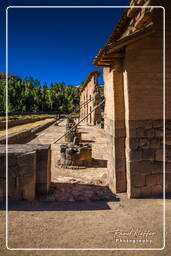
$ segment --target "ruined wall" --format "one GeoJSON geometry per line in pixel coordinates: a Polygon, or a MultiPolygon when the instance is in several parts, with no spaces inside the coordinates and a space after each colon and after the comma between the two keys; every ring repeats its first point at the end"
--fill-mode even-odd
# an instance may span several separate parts
{"type": "MultiPolygon", "coordinates": [[[[23,199],[28,200],[34,200],[37,192],[40,193],[47,193],[50,187],[51,173],[51,154],[50,145],[32,145],[27,144],[27,145],[16,144],[14,145],[9,145],[8,152],[8,192],[10,200],[19,200],[23,199]]],[[[5,146],[1,145],[0,148],[0,200],[5,199],[6,191],[6,159],[5,146]]]]}
{"type": "MultiPolygon", "coordinates": [[[[94,109],[95,105],[97,105],[100,101],[100,95],[98,91],[98,78],[99,72],[93,72],[89,74],[88,80],[84,86],[83,89],[80,94],[80,106],[88,101],[89,101],[87,105],[86,103],[80,110],[80,118],[82,118],[84,117],[94,109]]],[[[102,109],[98,108],[89,115],[85,120],[86,123],[92,125],[96,125],[96,124],[101,122],[101,110],[102,109]]]]}

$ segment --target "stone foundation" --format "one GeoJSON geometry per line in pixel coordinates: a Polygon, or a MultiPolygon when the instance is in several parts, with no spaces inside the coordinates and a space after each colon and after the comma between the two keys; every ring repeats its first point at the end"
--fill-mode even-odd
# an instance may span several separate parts
{"type": "MultiPolygon", "coordinates": [[[[145,120],[143,121],[129,121],[130,128],[130,132],[129,136],[126,140],[127,167],[127,179],[128,197],[138,197],[159,195],[163,195],[163,120],[145,120]]],[[[166,180],[166,184],[165,188],[166,194],[171,192],[171,167],[170,163],[171,141],[171,120],[167,120],[166,123],[166,180]]]]}
{"type": "MultiPolygon", "coordinates": [[[[108,183],[113,192],[120,192],[117,188],[123,188],[126,183],[128,196],[129,198],[149,196],[158,196],[163,194],[163,120],[151,120],[131,121],[127,124],[131,127],[127,130],[127,135],[125,138],[121,128],[116,132],[121,136],[114,137],[117,128],[114,129],[114,120],[105,119],[105,128],[108,139],[108,183]],[[124,160],[117,158],[117,152],[120,152],[120,156],[124,151],[125,153],[126,164],[124,160]],[[125,147],[119,143],[120,140],[124,140],[125,147]],[[126,182],[124,175],[124,169],[126,173],[126,182]]],[[[166,184],[165,188],[166,194],[171,193],[171,163],[170,165],[171,157],[171,120],[166,120],[166,184]]]]}
{"type": "MultiPolygon", "coordinates": [[[[51,154],[50,145],[33,145],[29,144],[25,145],[16,144],[14,145],[9,145],[8,148],[8,194],[10,200],[19,200],[23,199],[28,200],[35,200],[36,192],[41,193],[48,193],[50,187],[51,173],[51,154]]],[[[0,145],[0,200],[5,199],[6,193],[6,159],[5,146],[0,145]]]]}

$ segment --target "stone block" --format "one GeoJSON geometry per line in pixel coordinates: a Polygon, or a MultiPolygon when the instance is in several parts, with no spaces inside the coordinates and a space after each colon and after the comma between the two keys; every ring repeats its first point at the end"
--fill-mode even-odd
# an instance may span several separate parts
{"type": "Polygon", "coordinates": [[[150,186],[145,186],[140,188],[141,191],[140,194],[141,192],[140,196],[142,197],[151,196],[152,194],[152,187],[150,186]]]}
{"type": "Polygon", "coordinates": [[[141,187],[145,186],[145,175],[139,174],[140,173],[132,175],[131,176],[131,186],[136,187],[141,187]]]}
{"type": "Polygon", "coordinates": [[[161,185],[153,185],[152,188],[152,195],[162,195],[163,193],[163,186],[161,185]]]}
{"type": "Polygon", "coordinates": [[[142,160],[144,161],[139,161],[129,162],[130,168],[130,172],[132,172],[132,174],[135,173],[147,174],[151,174],[153,170],[154,167],[152,162],[147,160],[142,160]]]}
{"type": "Polygon", "coordinates": [[[153,174],[158,173],[163,173],[163,162],[161,161],[154,161],[153,164],[153,169],[152,173],[155,173],[153,174]]]}
{"type": "MultiPolygon", "coordinates": [[[[171,163],[170,162],[166,162],[165,165],[165,169],[166,173],[170,173],[171,175],[171,163]]],[[[162,163],[162,171],[163,169],[163,161],[162,163]]]]}
{"type": "Polygon", "coordinates": [[[150,144],[149,138],[139,138],[139,147],[142,148],[149,148],[149,142],[150,144]]]}
{"type": "Polygon", "coordinates": [[[129,135],[131,137],[137,137],[137,129],[135,128],[130,128],[129,135]]]}
{"type": "Polygon", "coordinates": [[[155,160],[158,161],[163,161],[163,150],[161,149],[157,150],[156,149],[155,156],[155,160]]]}
{"type": "Polygon", "coordinates": [[[156,128],[154,132],[154,136],[157,137],[163,137],[164,133],[163,135],[163,128],[156,128]]]}
{"type": "Polygon", "coordinates": [[[163,127],[163,120],[154,120],[153,119],[152,124],[154,128],[159,128],[163,127]]]}
{"type": "Polygon", "coordinates": [[[129,120],[129,125],[130,129],[134,128],[141,127],[141,125],[138,120],[129,120]]]}
{"type": "Polygon", "coordinates": [[[141,121],[143,122],[143,126],[146,130],[150,130],[152,127],[152,120],[143,120],[145,121],[141,121]]]}
{"type": "Polygon", "coordinates": [[[166,194],[170,194],[171,192],[171,184],[166,184],[165,188],[165,192],[166,194]]]}
{"type": "Polygon", "coordinates": [[[154,151],[151,149],[143,149],[142,152],[142,159],[145,160],[154,160],[154,151]]]}
{"type": "Polygon", "coordinates": [[[152,127],[151,129],[145,130],[145,136],[150,137],[154,137],[154,133],[155,135],[154,130],[152,127]]]}
{"type": "Polygon", "coordinates": [[[171,173],[166,173],[165,176],[165,180],[166,184],[171,184],[171,173]]]}
{"type": "Polygon", "coordinates": [[[137,198],[141,196],[141,187],[135,187],[131,186],[129,190],[127,191],[128,197],[129,198],[137,198]]]}
{"type": "Polygon", "coordinates": [[[166,137],[170,138],[171,136],[171,130],[167,128],[166,127],[165,132],[166,137]]]}
{"type": "Polygon", "coordinates": [[[31,162],[35,159],[35,151],[31,151],[31,152],[20,154],[17,155],[17,165],[21,168],[26,166],[30,166],[31,162]]]}
{"type": "Polygon", "coordinates": [[[167,147],[166,156],[166,161],[171,162],[171,152],[170,148],[167,147]]]}
{"type": "Polygon", "coordinates": [[[166,137],[166,141],[165,139],[166,145],[169,145],[170,147],[171,143],[171,138],[166,137]]]}
{"type": "Polygon", "coordinates": [[[161,145],[161,139],[159,138],[151,138],[150,141],[150,148],[155,149],[159,149],[161,145]]]}
{"type": "Polygon", "coordinates": [[[142,150],[140,149],[136,149],[138,150],[131,150],[130,153],[130,160],[133,161],[138,161],[142,160],[142,150]]]}
{"type": "Polygon", "coordinates": [[[157,185],[158,183],[158,174],[155,174],[151,175],[147,175],[146,178],[146,185],[148,186],[157,185]]]}
{"type": "Polygon", "coordinates": [[[136,136],[138,137],[142,137],[146,136],[145,133],[145,129],[142,127],[140,127],[136,129],[136,136]]]}
{"type": "Polygon", "coordinates": [[[5,199],[6,189],[6,180],[1,178],[0,179],[0,201],[4,200],[5,199]]]}
{"type": "Polygon", "coordinates": [[[139,139],[137,138],[126,138],[126,141],[129,142],[130,148],[130,149],[134,150],[138,148],[139,144],[139,139]]]}
{"type": "Polygon", "coordinates": [[[0,156],[0,178],[5,178],[6,176],[6,158],[5,154],[1,155],[0,156]]]}

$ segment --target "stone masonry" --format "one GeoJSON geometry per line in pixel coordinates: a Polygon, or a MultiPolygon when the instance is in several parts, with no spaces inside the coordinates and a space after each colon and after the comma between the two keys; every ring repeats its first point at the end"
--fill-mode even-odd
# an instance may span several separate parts
{"type": "MultiPolygon", "coordinates": [[[[81,90],[80,95],[80,118],[83,118],[93,110],[95,106],[99,104],[101,100],[100,93],[98,87],[98,77],[100,74],[100,72],[96,71],[94,71],[90,73],[85,82],[81,90]]],[[[102,119],[101,115],[102,111],[100,107],[99,107],[88,116],[85,121],[88,124],[93,125],[100,124],[102,119]]]]}
{"type": "MultiPolygon", "coordinates": [[[[48,193],[50,187],[51,173],[51,152],[50,145],[40,145],[17,144],[13,145],[8,145],[8,190],[9,200],[19,200],[23,199],[28,200],[34,200],[36,196],[36,193],[40,193],[44,194],[48,193]]],[[[0,200],[5,199],[6,195],[6,151],[5,146],[1,145],[0,148],[0,200]]]]}
{"type": "MultiPolygon", "coordinates": [[[[163,9],[150,7],[156,5],[166,7],[167,13],[171,9],[171,5],[169,1],[159,1],[134,0],[130,2],[130,6],[143,5],[150,8],[130,8],[126,9],[121,19],[110,37],[108,43],[99,52],[95,58],[94,63],[97,67],[103,67],[105,106],[104,116],[105,124],[105,129],[108,139],[108,177],[109,187],[115,192],[127,192],[129,198],[147,196],[162,195],[163,189],[163,9]]],[[[170,138],[171,133],[170,126],[171,121],[170,80],[170,60],[168,53],[166,56],[166,163],[166,193],[171,193],[170,138]]],[[[166,31],[167,36],[166,45],[166,49],[170,48],[171,35],[170,26],[166,26],[166,31]]],[[[171,20],[169,15],[166,15],[167,19],[165,24],[170,24],[171,20]]]]}

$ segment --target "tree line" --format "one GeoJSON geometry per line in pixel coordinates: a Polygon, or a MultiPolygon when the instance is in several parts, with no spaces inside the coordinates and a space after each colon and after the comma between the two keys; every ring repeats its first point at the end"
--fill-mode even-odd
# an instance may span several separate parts
{"type": "MultiPolygon", "coordinates": [[[[23,80],[17,77],[13,76],[8,80],[8,111],[11,112],[50,112],[69,113],[73,111],[79,104],[79,87],[75,87],[71,85],[67,85],[63,82],[55,83],[51,83],[49,87],[45,81],[42,86],[39,80],[35,79],[32,77],[27,77],[23,80]]],[[[0,112],[6,112],[6,84],[1,73],[0,80],[0,112]]]]}

